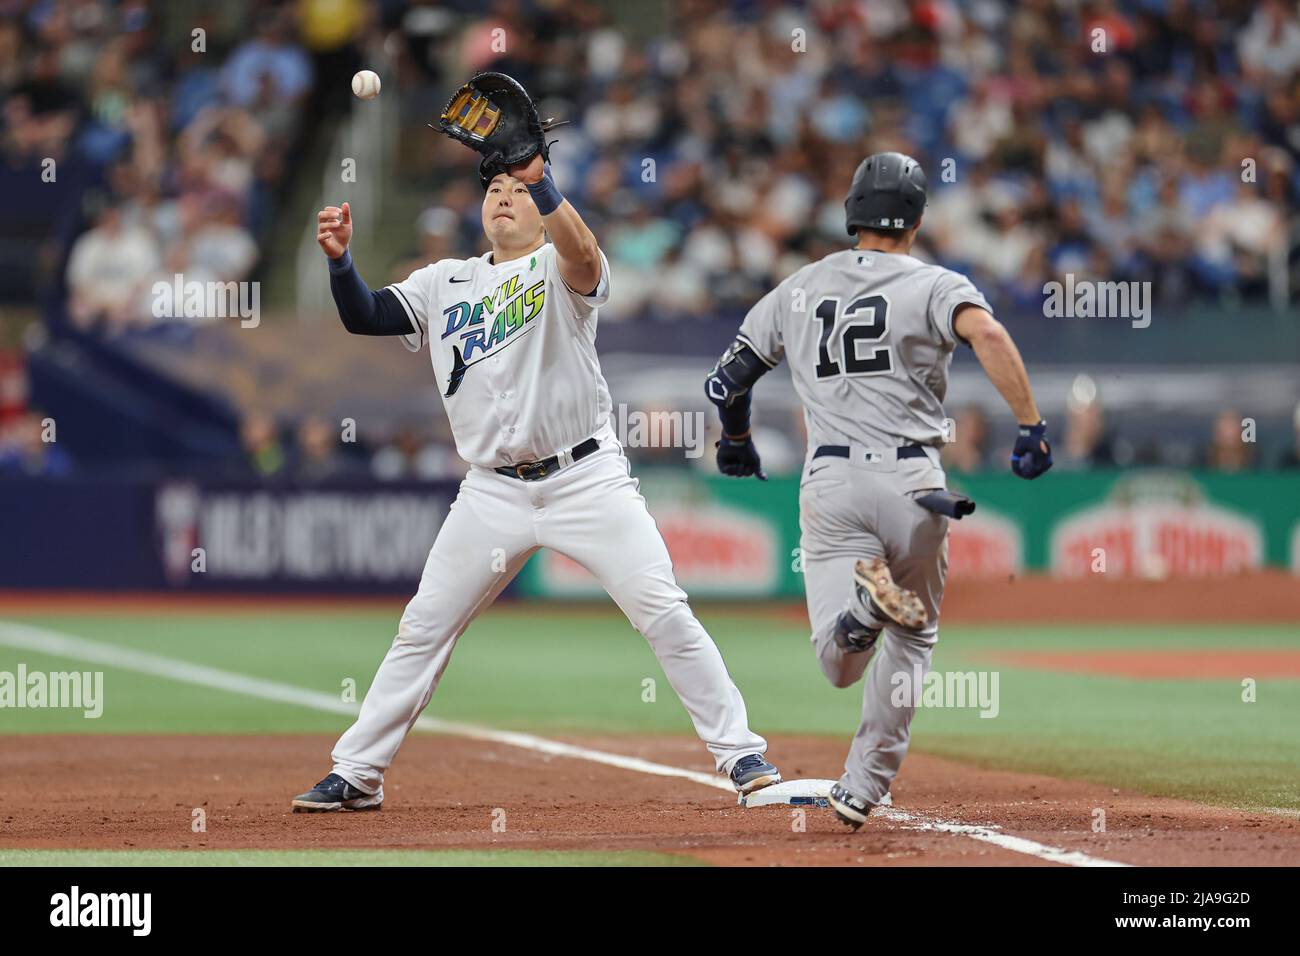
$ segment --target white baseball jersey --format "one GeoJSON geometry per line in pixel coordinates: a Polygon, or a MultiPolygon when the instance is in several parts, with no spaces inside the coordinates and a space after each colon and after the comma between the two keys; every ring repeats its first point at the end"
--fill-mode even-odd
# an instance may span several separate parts
{"type": "Polygon", "coordinates": [[[769,365],[788,359],[795,388],[804,405],[810,450],[820,445],[943,444],[943,407],[952,353],[959,340],[952,324],[957,307],[968,303],[993,312],[985,298],[966,277],[937,265],[924,263],[908,255],[846,249],[801,268],[760,300],[746,316],[738,335],[769,365]]]}
{"type": "Polygon", "coordinates": [[[408,350],[417,351],[427,343],[460,458],[474,465],[494,467],[544,459],[567,450],[599,432],[609,421],[611,399],[598,362],[595,343],[598,308],[610,297],[609,264],[601,252],[601,279],[593,295],[586,296],[570,290],[560,275],[555,247],[548,242],[533,252],[510,261],[493,262],[491,253],[468,260],[445,259],[415,271],[404,281],[388,286],[402,304],[417,331],[401,337],[408,350]]]}
{"type": "Polygon", "coordinates": [[[609,266],[602,253],[600,282],[591,297],[572,292],[560,276],[554,247],[548,243],[526,256],[495,264],[490,257],[436,262],[389,286],[417,330],[401,338],[415,352],[427,342],[460,455],[472,465],[438,533],[414,598],[406,607],[392,645],[371,684],[356,722],[339,740],[333,752],[334,771],[367,794],[382,799],[384,774],[418,715],[432,698],[458,639],[480,611],[489,606],[539,548],[552,549],[583,566],[596,577],[646,639],[722,773],[728,772],[743,755],[765,753],[766,741],[749,729],[745,704],[711,638],[693,614],[674,578],[671,559],[609,421],[610,398],[595,352],[597,309],[609,296],[609,266]],[[535,482],[496,473],[491,468],[555,456],[592,436],[600,437],[600,448],[535,482]]]}

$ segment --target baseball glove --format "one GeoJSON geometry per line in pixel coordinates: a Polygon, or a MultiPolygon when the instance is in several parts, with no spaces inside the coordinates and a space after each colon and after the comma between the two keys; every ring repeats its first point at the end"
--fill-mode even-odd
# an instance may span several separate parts
{"type": "Polygon", "coordinates": [[[493,177],[527,161],[540,153],[544,161],[549,161],[549,146],[545,138],[546,132],[558,125],[552,120],[542,121],[534,101],[523,87],[510,76],[497,72],[482,72],[458,89],[442,112],[437,129],[484,155],[478,173],[485,189],[493,177]]]}

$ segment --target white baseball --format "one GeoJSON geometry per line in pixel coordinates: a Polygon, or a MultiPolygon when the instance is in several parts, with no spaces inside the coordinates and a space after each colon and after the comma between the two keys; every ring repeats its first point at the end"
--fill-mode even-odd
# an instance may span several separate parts
{"type": "Polygon", "coordinates": [[[354,95],[363,100],[370,100],[377,96],[381,89],[381,82],[379,76],[371,70],[363,70],[358,72],[353,76],[351,84],[354,95]]]}

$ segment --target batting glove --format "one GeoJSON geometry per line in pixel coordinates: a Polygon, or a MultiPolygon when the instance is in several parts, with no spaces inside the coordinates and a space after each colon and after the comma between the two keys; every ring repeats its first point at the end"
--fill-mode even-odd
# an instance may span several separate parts
{"type": "Polygon", "coordinates": [[[761,480],[767,481],[767,477],[761,466],[761,460],[751,437],[747,432],[743,437],[735,438],[724,435],[720,441],[716,443],[718,468],[722,474],[735,477],[757,476],[761,480]]]}
{"type": "Polygon", "coordinates": [[[1051,449],[1045,438],[1046,425],[1043,420],[1033,425],[1019,425],[1018,435],[1010,460],[1011,470],[1018,476],[1027,480],[1031,480],[1048,471],[1052,465],[1051,449]]]}

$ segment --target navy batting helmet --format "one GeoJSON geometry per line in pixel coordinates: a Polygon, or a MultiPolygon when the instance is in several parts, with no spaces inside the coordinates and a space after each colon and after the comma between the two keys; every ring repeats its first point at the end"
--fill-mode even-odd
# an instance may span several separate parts
{"type": "Polygon", "coordinates": [[[870,155],[857,168],[845,203],[847,232],[852,236],[860,228],[888,231],[909,229],[919,221],[926,203],[927,180],[920,164],[909,156],[894,151],[870,155]]]}

